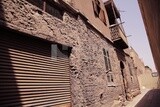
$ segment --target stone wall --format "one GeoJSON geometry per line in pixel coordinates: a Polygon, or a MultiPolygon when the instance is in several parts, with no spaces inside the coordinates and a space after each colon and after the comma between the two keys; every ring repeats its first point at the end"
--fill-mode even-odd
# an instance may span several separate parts
{"type": "Polygon", "coordinates": [[[128,87],[127,92],[128,97],[127,95],[128,99],[128,100],[132,100],[131,99],[139,94],[140,94],[140,90],[139,83],[137,75],[137,70],[136,70],[133,62],[134,62],[132,58],[129,56],[126,57],[127,62],[126,60],[127,66],[126,66],[128,70],[128,72],[126,72],[126,77],[128,85],[127,83],[128,87]]]}
{"type": "Polygon", "coordinates": [[[135,66],[137,71],[137,75],[143,74],[145,71],[145,66],[143,60],[141,59],[140,58],[134,49],[132,47],[129,49],[130,53],[131,57],[132,57],[134,62],[134,66],[135,66]]]}
{"type": "Polygon", "coordinates": [[[140,85],[141,89],[146,89],[144,88],[149,89],[156,89],[158,86],[158,75],[154,77],[153,75],[152,77],[152,73],[153,73],[151,69],[152,68],[145,67],[145,72],[142,74],[138,75],[138,76],[141,86],[140,85]]]}
{"type": "MultiPolygon", "coordinates": [[[[101,35],[92,27],[86,24],[80,16],[76,17],[65,11],[63,15],[59,13],[57,9],[55,9],[55,16],[53,16],[41,10],[35,6],[29,3],[24,0],[0,0],[2,9],[0,9],[0,15],[4,17],[0,17],[0,24],[12,29],[32,35],[46,40],[63,44],[67,45],[72,47],[72,50],[70,58],[70,62],[71,70],[70,69],[71,77],[71,86],[72,106],[75,107],[111,107],[115,100],[121,102],[123,98],[124,90],[119,61],[117,53],[112,45],[114,45],[106,39],[101,35]],[[108,86],[107,81],[107,77],[105,71],[106,71],[104,58],[102,50],[104,48],[109,51],[113,75],[114,73],[114,86],[108,86]],[[57,18],[62,16],[62,19],[57,18]],[[55,17],[56,15],[59,17],[55,17]]],[[[128,71],[126,67],[126,72],[128,71]]]]}

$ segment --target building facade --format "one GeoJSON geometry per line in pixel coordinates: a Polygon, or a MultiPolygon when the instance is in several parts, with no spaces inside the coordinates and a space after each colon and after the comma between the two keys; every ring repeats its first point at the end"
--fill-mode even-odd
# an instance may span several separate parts
{"type": "Polygon", "coordinates": [[[138,55],[136,51],[135,51],[131,46],[129,50],[130,54],[130,55],[133,60],[134,65],[137,72],[137,75],[143,74],[145,71],[145,66],[143,61],[138,55]]]}
{"type": "Polygon", "coordinates": [[[157,89],[158,85],[158,72],[153,72],[152,69],[147,66],[145,66],[145,72],[144,73],[139,75],[138,78],[139,76],[139,81],[141,84],[141,88],[143,89],[147,88],[148,89],[157,89]]]}
{"type": "Polygon", "coordinates": [[[146,30],[146,31],[150,45],[153,56],[153,57],[155,64],[156,68],[160,75],[160,62],[159,64],[160,56],[160,37],[159,39],[160,31],[159,32],[160,24],[160,16],[159,12],[160,8],[160,1],[144,0],[138,0],[139,5],[141,12],[144,23],[146,30]]]}
{"type": "Polygon", "coordinates": [[[131,47],[125,50],[125,51],[129,53],[133,61],[134,69],[138,78],[139,86],[141,90],[144,88],[144,83],[148,83],[146,80],[146,76],[144,75],[148,75],[145,73],[148,73],[146,70],[143,60],[139,58],[139,57],[136,51],[131,47]]]}
{"type": "Polygon", "coordinates": [[[125,100],[130,100],[135,92],[135,91],[139,91],[136,84],[138,84],[137,80],[132,78],[136,78],[136,74],[133,69],[133,61],[129,55],[122,50],[128,48],[127,40],[122,26],[116,21],[121,17],[114,3],[110,0],[104,3],[99,0],[47,0],[0,0],[0,35],[1,33],[0,42],[0,64],[1,74],[0,92],[2,96],[0,104],[5,107],[12,106],[35,106],[77,107],[110,107],[114,105],[122,106],[125,100]]]}

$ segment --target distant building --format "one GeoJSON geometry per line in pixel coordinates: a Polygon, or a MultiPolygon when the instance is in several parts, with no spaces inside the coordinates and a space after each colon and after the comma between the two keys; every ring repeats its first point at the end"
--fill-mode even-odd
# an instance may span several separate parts
{"type": "Polygon", "coordinates": [[[133,61],[130,55],[123,50],[128,48],[128,42],[121,22],[120,21],[120,14],[112,0],[109,0],[104,3],[100,0],[0,0],[0,72],[1,79],[0,88],[1,98],[0,105],[6,107],[14,106],[15,107],[22,106],[35,107],[39,106],[44,107],[44,106],[49,107],[53,106],[64,107],[110,107],[113,105],[122,106],[124,101],[129,100],[140,92],[133,61]]]}
{"type": "Polygon", "coordinates": [[[150,89],[157,88],[158,86],[158,76],[157,72],[153,72],[152,69],[147,66],[144,65],[144,63],[139,57],[135,50],[131,47],[132,48],[126,49],[126,52],[130,53],[130,55],[132,59],[134,64],[134,68],[138,78],[140,88],[143,89],[145,88],[150,89]]]}
{"type": "Polygon", "coordinates": [[[151,89],[156,89],[158,86],[158,73],[157,72],[153,72],[152,69],[147,66],[145,66],[145,72],[142,74],[137,77],[139,77],[139,81],[141,84],[141,88],[144,89],[144,88],[151,89]]]}

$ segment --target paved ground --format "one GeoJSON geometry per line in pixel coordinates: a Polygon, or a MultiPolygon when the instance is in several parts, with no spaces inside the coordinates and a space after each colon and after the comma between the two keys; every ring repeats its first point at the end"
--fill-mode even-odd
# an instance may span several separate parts
{"type": "Polygon", "coordinates": [[[126,107],[135,107],[136,105],[143,97],[149,90],[150,89],[144,89],[140,92],[142,93],[140,94],[134,98],[133,99],[131,102],[130,100],[126,107]]]}
{"type": "Polygon", "coordinates": [[[142,99],[137,103],[135,107],[160,107],[160,89],[154,89],[149,91],[148,91],[142,99]]]}
{"type": "Polygon", "coordinates": [[[141,92],[143,93],[139,95],[132,100],[134,101],[132,101],[125,107],[160,107],[160,89],[156,89],[148,90],[146,89],[141,92]]]}

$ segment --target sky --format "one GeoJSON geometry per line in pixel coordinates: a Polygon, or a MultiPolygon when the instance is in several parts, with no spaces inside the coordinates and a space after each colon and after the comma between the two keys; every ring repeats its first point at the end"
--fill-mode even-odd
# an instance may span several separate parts
{"type": "Polygon", "coordinates": [[[155,70],[155,66],[153,60],[153,59],[150,48],[148,41],[147,35],[145,30],[142,18],[139,7],[138,2],[137,0],[114,0],[115,3],[119,11],[120,11],[122,22],[126,22],[123,25],[125,30],[126,36],[130,36],[126,38],[128,38],[129,45],[134,48],[134,50],[138,53],[139,57],[143,60],[145,65],[149,66],[153,71],[157,71],[155,70]]]}

